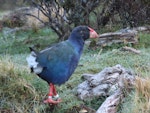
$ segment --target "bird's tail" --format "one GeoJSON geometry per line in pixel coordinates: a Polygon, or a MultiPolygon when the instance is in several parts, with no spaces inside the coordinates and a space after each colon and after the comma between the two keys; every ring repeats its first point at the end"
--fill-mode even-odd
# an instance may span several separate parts
{"type": "Polygon", "coordinates": [[[38,52],[31,47],[28,48],[30,49],[31,53],[26,59],[29,67],[30,67],[32,73],[33,72],[37,74],[41,73],[43,69],[36,60],[38,53],[38,52]]]}
{"type": "Polygon", "coordinates": [[[30,51],[36,53],[34,54],[38,54],[38,53],[33,47],[29,47],[30,51]]]}
{"type": "Polygon", "coordinates": [[[31,47],[29,47],[30,51],[34,51],[35,50],[31,47]]]}

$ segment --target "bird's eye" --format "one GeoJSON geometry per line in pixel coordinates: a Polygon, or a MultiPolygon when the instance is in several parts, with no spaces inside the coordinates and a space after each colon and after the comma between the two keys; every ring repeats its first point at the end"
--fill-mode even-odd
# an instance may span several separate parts
{"type": "Polygon", "coordinates": [[[84,31],[82,29],[80,32],[81,37],[82,36],[84,36],[84,31]]]}
{"type": "Polygon", "coordinates": [[[80,34],[83,34],[83,30],[82,31],[81,29],[80,34]]]}

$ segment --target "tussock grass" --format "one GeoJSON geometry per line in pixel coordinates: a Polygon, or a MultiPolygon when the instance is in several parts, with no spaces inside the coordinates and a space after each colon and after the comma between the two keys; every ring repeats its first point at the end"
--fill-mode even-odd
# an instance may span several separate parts
{"type": "Polygon", "coordinates": [[[136,77],[135,86],[135,91],[132,92],[125,101],[125,103],[123,103],[123,106],[121,111],[123,111],[120,113],[150,113],[150,78],[146,78],[148,77],[144,78],[136,77]]]}
{"type": "Polygon", "coordinates": [[[136,85],[135,83],[136,88],[134,89],[136,89],[135,93],[136,91],[134,99],[135,104],[137,104],[138,108],[134,110],[137,111],[141,111],[143,113],[148,112],[146,113],[150,112],[150,78],[144,78],[146,79],[138,78],[137,76],[136,81],[136,85]]]}
{"type": "Polygon", "coordinates": [[[36,111],[40,111],[42,110],[38,107],[41,105],[40,102],[40,96],[32,85],[32,84],[27,81],[28,78],[29,80],[29,73],[26,68],[27,67],[19,66],[14,64],[9,57],[5,56],[5,58],[1,58],[0,61],[0,96],[0,112],[10,112],[15,113],[13,112],[22,113],[36,111]]]}

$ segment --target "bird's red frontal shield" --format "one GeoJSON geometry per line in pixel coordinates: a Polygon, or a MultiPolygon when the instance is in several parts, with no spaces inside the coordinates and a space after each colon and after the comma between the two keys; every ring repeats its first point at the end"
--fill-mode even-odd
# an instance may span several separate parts
{"type": "Polygon", "coordinates": [[[89,27],[88,27],[90,31],[90,38],[98,38],[98,33],[97,35],[96,31],[89,27]]]}

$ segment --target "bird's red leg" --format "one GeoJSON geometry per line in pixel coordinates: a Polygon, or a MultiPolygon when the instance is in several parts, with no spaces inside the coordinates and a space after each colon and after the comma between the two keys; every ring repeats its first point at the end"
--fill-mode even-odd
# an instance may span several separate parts
{"type": "Polygon", "coordinates": [[[53,84],[53,99],[61,102],[63,100],[60,99],[58,94],[57,94],[55,86],[53,84]]]}
{"type": "Polygon", "coordinates": [[[54,85],[53,86],[53,92],[56,97],[57,94],[56,89],[54,85]]]}
{"type": "Polygon", "coordinates": [[[50,82],[49,94],[48,95],[48,99],[45,100],[44,103],[57,104],[61,102],[61,100],[56,100],[55,102],[55,99],[54,101],[52,97],[56,95],[57,95],[56,92],[56,90],[53,84],[51,83],[50,82]]]}

